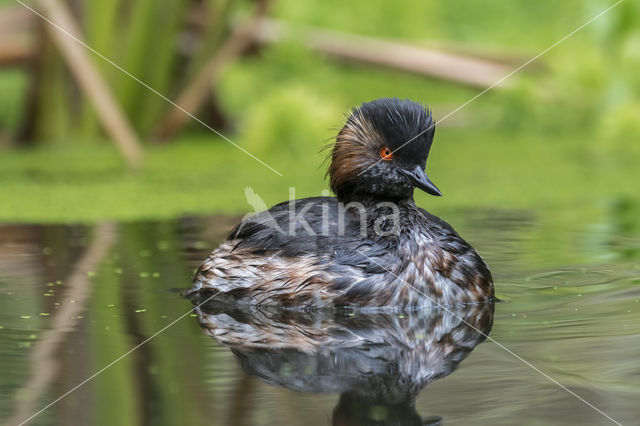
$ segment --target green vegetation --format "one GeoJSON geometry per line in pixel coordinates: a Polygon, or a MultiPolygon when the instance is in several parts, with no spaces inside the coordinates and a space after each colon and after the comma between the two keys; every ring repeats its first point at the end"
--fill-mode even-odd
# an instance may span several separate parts
{"type": "MultiPolygon", "coordinates": [[[[207,139],[193,139],[150,150],[144,169],[138,172],[128,172],[115,151],[104,145],[66,149],[58,148],[13,152],[0,157],[1,177],[0,198],[11,201],[0,204],[0,217],[9,222],[88,222],[115,218],[124,220],[168,218],[184,214],[243,213],[251,207],[245,201],[244,190],[249,185],[269,204],[288,198],[288,187],[295,186],[298,197],[318,195],[327,187],[322,162],[326,154],[317,152],[323,144],[309,145],[308,152],[275,154],[255,153],[285,176],[280,177],[230,145],[207,139]]],[[[594,207],[608,200],[635,196],[640,170],[615,166],[631,159],[615,153],[604,154],[597,152],[598,142],[587,144],[584,138],[558,140],[552,137],[514,137],[508,134],[475,133],[467,129],[441,129],[427,169],[446,195],[438,199],[417,193],[420,204],[437,211],[451,207],[478,207],[529,208],[533,199],[537,208],[594,207]]]]}
{"type": "MultiPolygon", "coordinates": [[[[216,214],[241,215],[251,210],[244,196],[249,186],[269,205],[285,200],[294,186],[298,197],[321,195],[326,188],[323,146],[335,135],[350,108],[377,97],[396,96],[428,103],[438,120],[479,93],[476,89],[399,72],[333,61],[292,42],[265,48],[230,65],[216,86],[216,96],[232,121],[226,136],[284,175],[280,177],[253,158],[195,123],[177,139],[161,144],[145,140],[146,158],[142,169],[130,172],[113,146],[102,137],[94,115],[81,100],[78,110],[65,109],[67,93],[60,61],[54,64],[40,98],[49,113],[39,126],[40,145],[9,149],[9,139],[21,129],[28,83],[27,73],[18,69],[0,71],[0,223],[84,223],[90,226],[7,227],[8,273],[0,277],[6,372],[0,418],[7,417],[22,395],[18,390],[30,372],[28,349],[37,344],[66,297],[67,281],[80,257],[97,244],[95,233],[107,221],[116,221],[116,244],[86,277],[91,297],[59,352],[60,372],[36,406],[43,406],[188,311],[190,305],[171,290],[188,288],[194,268],[235,221],[216,214]],[[202,216],[196,220],[176,219],[188,215],[202,216]]],[[[637,291],[640,249],[640,166],[640,35],[638,2],[627,1],[552,50],[514,77],[511,88],[493,90],[439,124],[427,171],[445,195],[441,199],[417,193],[417,203],[451,222],[490,262],[500,298],[493,335],[568,386],[617,403],[623,384],[637,372],[629,361],[636,344],[620,337],[637,335],[637,291]]],[[[211,340],[196,327],[194,318],[184,318],[54,408],[76,416],[82,406],[91,417],[72,420],[111,424],[224,422],[238,412],[260,417],[261,424],[286,421],[264,396],[273,397],[285,414],[293,407],[313,407],[319,419],[330,411],[335,398],[314,395],[307,405],[262,384],[238,380],[236,359],[229,353],[206,346],[211,340]]],[[[515,57],[514,68],[563,37],[614,2],[602,0],[515,2],[511,0],[383,1],[278,1],[272,15],[300,26],[309,25],[473,53],[488,57],[515,57]]],[[[89,42],[166,95],[174,96],[178,83],[168,74],[176,63],[174,39],[176,21],[187,0],[129,2],[131,20],[121,25],[116,13],[123,0],[88,1],[89,42]]],[[[162,100],[99,59],[95,59],[140,132],[146,136],[168,107],[162,100]]],[[[455,391],[470,384],[473,373],[494,374],[484,361],[491,358],[508,377],[523,376],[494,344],[482,348],[496,351],[462,374],[455,391]]],[[[513,387],[496,386],[495,376],[486,379],[492,420],[496,418],[496,401],[509,400],[513,387]]],[[[194,62],[200,62],[221,41],[212,30],[194,62]]],[[[556,395],[547,388],[522,387],[524,395],[556,395]]],[[[429,407],[444,407],[431,392],[429,407]]],[[[194,69],[190,64],[183,77],[188,80],[194,69]]],[[[246,0],[235,6],[249,10],[246,0]]],[[[208,0],[222,6],[233,2],[208,0]]]]}
{"type": "MultiPolygon", "coordinates": [[[[45,146],[27,150],[4,150],[0,158],[0,222],[91,222],[107,219],[124,220],[168,218],[186,214],[243,213],[248,210],[243,191],[249,185],[270,205],[288,197],[288,187],[295,186],[299,197],[317,195],[325,188],[322,146],[334,136],[349,108],[376,97],[397,96],[429,103],[438,119],[477,94],[475,89],[404,73],[332,61],[292,42],[266,48],[258,54],[240,60],[226,71],[218,88],[218,97],[234,121],[235,132],[227,133],[230,138],[284,175],[280,177],[244,153],[195,124],[186,135],[163,146],[150,144],[143,170],[128,172],[112,146],[104,141],[61,132],[45,146]]],[[[537,65],[516,75],[511,88],[489,92],[439,125],[428,171],[446,195],[441,200],[418,196],[420,203],[436,212],[462,207],[547,208],[570,215],[581,214],[598,215],[604,204],[637,197],[635,182],[639,181],[640,135],[638,91],[640,85],[633,71],[640,60],[639,34],[634,25],[637,6],[624,3],[541,58],[537,65]]],[[[405,39],[416,43],[448,41],[485,54],[514,53],[526,59],[543,49],[607,6],[603,1],[555,3],[550,1],[519,5],[497,0],[474,8],[463,2],[425,4],[409,0],[394,4],[324,2],[312,5],[284,2],[275,4],[274,16],[302,25],[316,25],[362,34],[405,39]],[[554,22],[544,21],[553,11],[554,22]]],[[[108,65],[100,63],[130,112],[149,115],[138,123],[150,123],[163,101],[108,65]]],[[[23,76],[14,71],[0,73],[0,87],[5,95],[0,102],[0,128],[15,129],[25,84],[23,76]]],[[[105,28],[93,28],[89,38],[108,50],[119,45],[105,35],[115,22],[101,22],[101,16],[114,17],[104,4],[89,14],[105,28]]],[[[128,48],[137,52],[149,43],[140,25],[131,23],[126,37],[143,40],[128,48]]],[[[155,70],[159,65],[139,63],[140,70],[155,70]]]]}
{"type": "MultiPolygon", "coordinates": [[[[187,0],[169,0],[158,2],[151,0],[143,0],[132,2],[121,0],[106,0],[72,5],[82,18],[81,22],[87,44],[134,76],[160,92],[172,96],[176,94],[184,81],[192,77],[194,65],[200,63],[213,52],[221,40],[226,28],[227,8],[223,5],[229,2],[211,0],[211,26],[203,31],[202,42],[195,48],[188,62],[179,48],[182,34],[193,1],[187,0]]],[[[31,118],[36,122],[30,124],[39,142],[48,142],[68,138],[79,139],[96,138],[101,132],[93,107],[84,97],[70,96],[71,80],[65,64],[57,54],[54,45],[46,38],[41,51],[42,60],[36,71],[41,81],[35,99],[36,114],[31,118]]],[[[115,96],[134,127],[140,134],[147,136],[153,132],[167,109],[166,101],[154,95],[132,78],[126,76],[111,64],[94,56],[99,69],[110,85],[115,96]]]]}

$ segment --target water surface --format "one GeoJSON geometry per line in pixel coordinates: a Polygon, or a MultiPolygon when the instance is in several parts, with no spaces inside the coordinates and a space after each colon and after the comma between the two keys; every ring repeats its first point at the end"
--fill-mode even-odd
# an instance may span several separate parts
{"type": "Polygon", "coordinates": [[[640,234],[634,218],[639,208],[619,202],[595,219],[573,221],[536,211],[448,211],[444,216],[476,247],[491,266],[501,302],[492,311],[425,311],[401,315],[288,315],[266,311],[257,316],[221,311],[216,306],[204,305],[194,310],[191,302],[181,296],[198,264],[223,238],[238,218],[223,217],[187,218],[167,222],[100,224],[94,226],[8,225],[0,226],[0,421],[17,425],[114,361],[118,361],[30,420],[32,425],[81,424],[325,425],[330,424],[577,424],[596,425],[615,424],[599,411],[624,424],[639,424],[640,375],[640,234]],[[578,399],[535,369],[540,370],[591,404],[578,399]]]}

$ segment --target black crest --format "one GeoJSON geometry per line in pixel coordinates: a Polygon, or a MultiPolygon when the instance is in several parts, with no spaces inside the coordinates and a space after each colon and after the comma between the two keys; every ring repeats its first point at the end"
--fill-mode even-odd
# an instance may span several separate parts
{"type": "Polygon", "coordinates": [[[363,104],[353,111],[371,125],[376,132],[381,135],[389,146],[398,156],[410,158],[427,158],[435,133],[435,124],[430,110],[421,104],[413,101],[396,98],[381,98],[363,104]]]}
{"type": "Polygon", "coordinates": [[[398,199],[411,197],[415,186],[425,190],[424,183],[429,180],[424,174],[424,170],[435,132],[435,124],[429,109],[416,102],[394,98],[382,98],[361,105],[353,110],[336,139],[331,155],[331,162],[328,172],[332,189],[341,200],[372,197],[383,199],[398,199]],[[383,161],[380,152],[390,151],[391,161],[383,161]],[[423,175],[416,181],[416,175],[423,175]]]}

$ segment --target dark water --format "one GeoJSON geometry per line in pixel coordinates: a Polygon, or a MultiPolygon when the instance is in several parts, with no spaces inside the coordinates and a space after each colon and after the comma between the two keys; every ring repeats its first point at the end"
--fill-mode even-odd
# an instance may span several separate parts
{"type": "Polygon", "coordinates": [[[640,233],[632,212],[614,207],[605,215],[572,220],[526,211],[455,212],[443,215],[481,252],[492,268],[501,302],[494,309],[477,307],[449,312],[435,309],[411,314],[367,315],[349,313],[313,315],[263,311],[253,315],[224,311],[210,302],[194,310],[190,301],[181,297],[180,290],[188,287],[194,269],[233,225],[235,218],[213,217],[159,223],[101,224],[94,226],[0,226],[0,421],[17,425],[57,401],[28,422],[34,425],[129,425],[148,424],[185,425],[251,425],[478,424],[482,425],[615,424],[608,416],[625,425],[640,424],[640,233]]]}

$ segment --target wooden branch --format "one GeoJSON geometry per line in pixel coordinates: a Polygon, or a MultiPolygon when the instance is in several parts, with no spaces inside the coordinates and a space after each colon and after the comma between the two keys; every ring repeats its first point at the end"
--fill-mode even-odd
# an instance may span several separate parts
{"type": "Polygon", "coordinates": [[[24,32],[30,30],[34,27],[35,19],[37,18],[33,13],[21,6],[9,6],[0,8],[0,35],[3,36],[10,33],[24,32]]]}
{"type": "Polygon", "coordinates": [[[233,32],[211,59],[207,61],[189,85],[181,92],[176,101],[177,106],[172,107],[161,124],[160,128],[154,133],[159,140],[165,140],[172,137],[192,119],[189,114],[196,114],[206,101],[207,97],[211,95],[214,83],[220,76],[225,66],[241,55],[253,43],[254,37],[252,30],[253,24],[240,27],[233,32]]]}
{"type": "Polygon", "coordinates": [[[192,82],[181,92],[176,101],[177,106],[173,106],[168,113],[155,134],[158,139],[165,140],[172,137],[192,119],[189,114],[195,114],[199,111],[213,91],[214,82],[219,78],[225,66],[240,56],[254,44],[255,37],[254,33],[258,23],[267,13],[271,0],[257,0],[252,18],[247,22],[234,29],[222,46],[204,65],[196,75],[192,82]]]}
{"type": "Polygon", "coordinates": [[[181,107],[172,107],[155,135],[160,139],[164,140],[172,137],[191,119],[185,111],[195,115],[209,96],[213,88],[213,84],[220,76],[224,66],[231,62],[249,47],[253,40],[253,36],[245,26],[233,32],[217,52],[202,68],[191,83],[181,92],[175,103],[181,107]]]}
{"type": "Polygon", "coordinates": [[[25,63],[32,58],[34,51],[33,45],[30,41],[20,38],[10,36],[6,37],[2,36],[0,40],[0,67],[11,66],[25,63]]]}
{"type": "MultiPolygon", "coordinates": [[[[486,88],[509,73],[512,69],[507,65],[499,62],[412,46],[406,44],[316,28],[309,28],[295,33],[296,38],[312,49],[339,59],[367,63],[410,72],[464,84],[479,88],[486,88]]],[[[272,20],[262,19],[255,31],[256,41],[263,44],[270,44],[293,38],[292,31],[287,24],[272,20]]],[[[506,87],[506,82],[497,86],[506,87]]]]}
{"type": "Polygon", "coordinates": [[[33,35],[35,24],[34,15],[26,9],[20,6],[13,6],[0,9],[0,67],[24,63],[28,61],[35,52],[33,35]]]}
{"type": "Polygon", "coordinates": [[[92,103],[96,111],[98,118],[105,130],[110,136],[130,167],[136,168],[141,165],[143,154],[141,146],[135,133],[105,81],[89,57],[85,48],[68,35],[70,34],[78,40],[82,40],[79,28],[65,3],[57,0],[39,0],[39,5],[44,16],[68,33],[64,32],[52,25],[48,25],[49,32],[55,44],[60,51],[68,66],[83,92],[92,103]]]}

